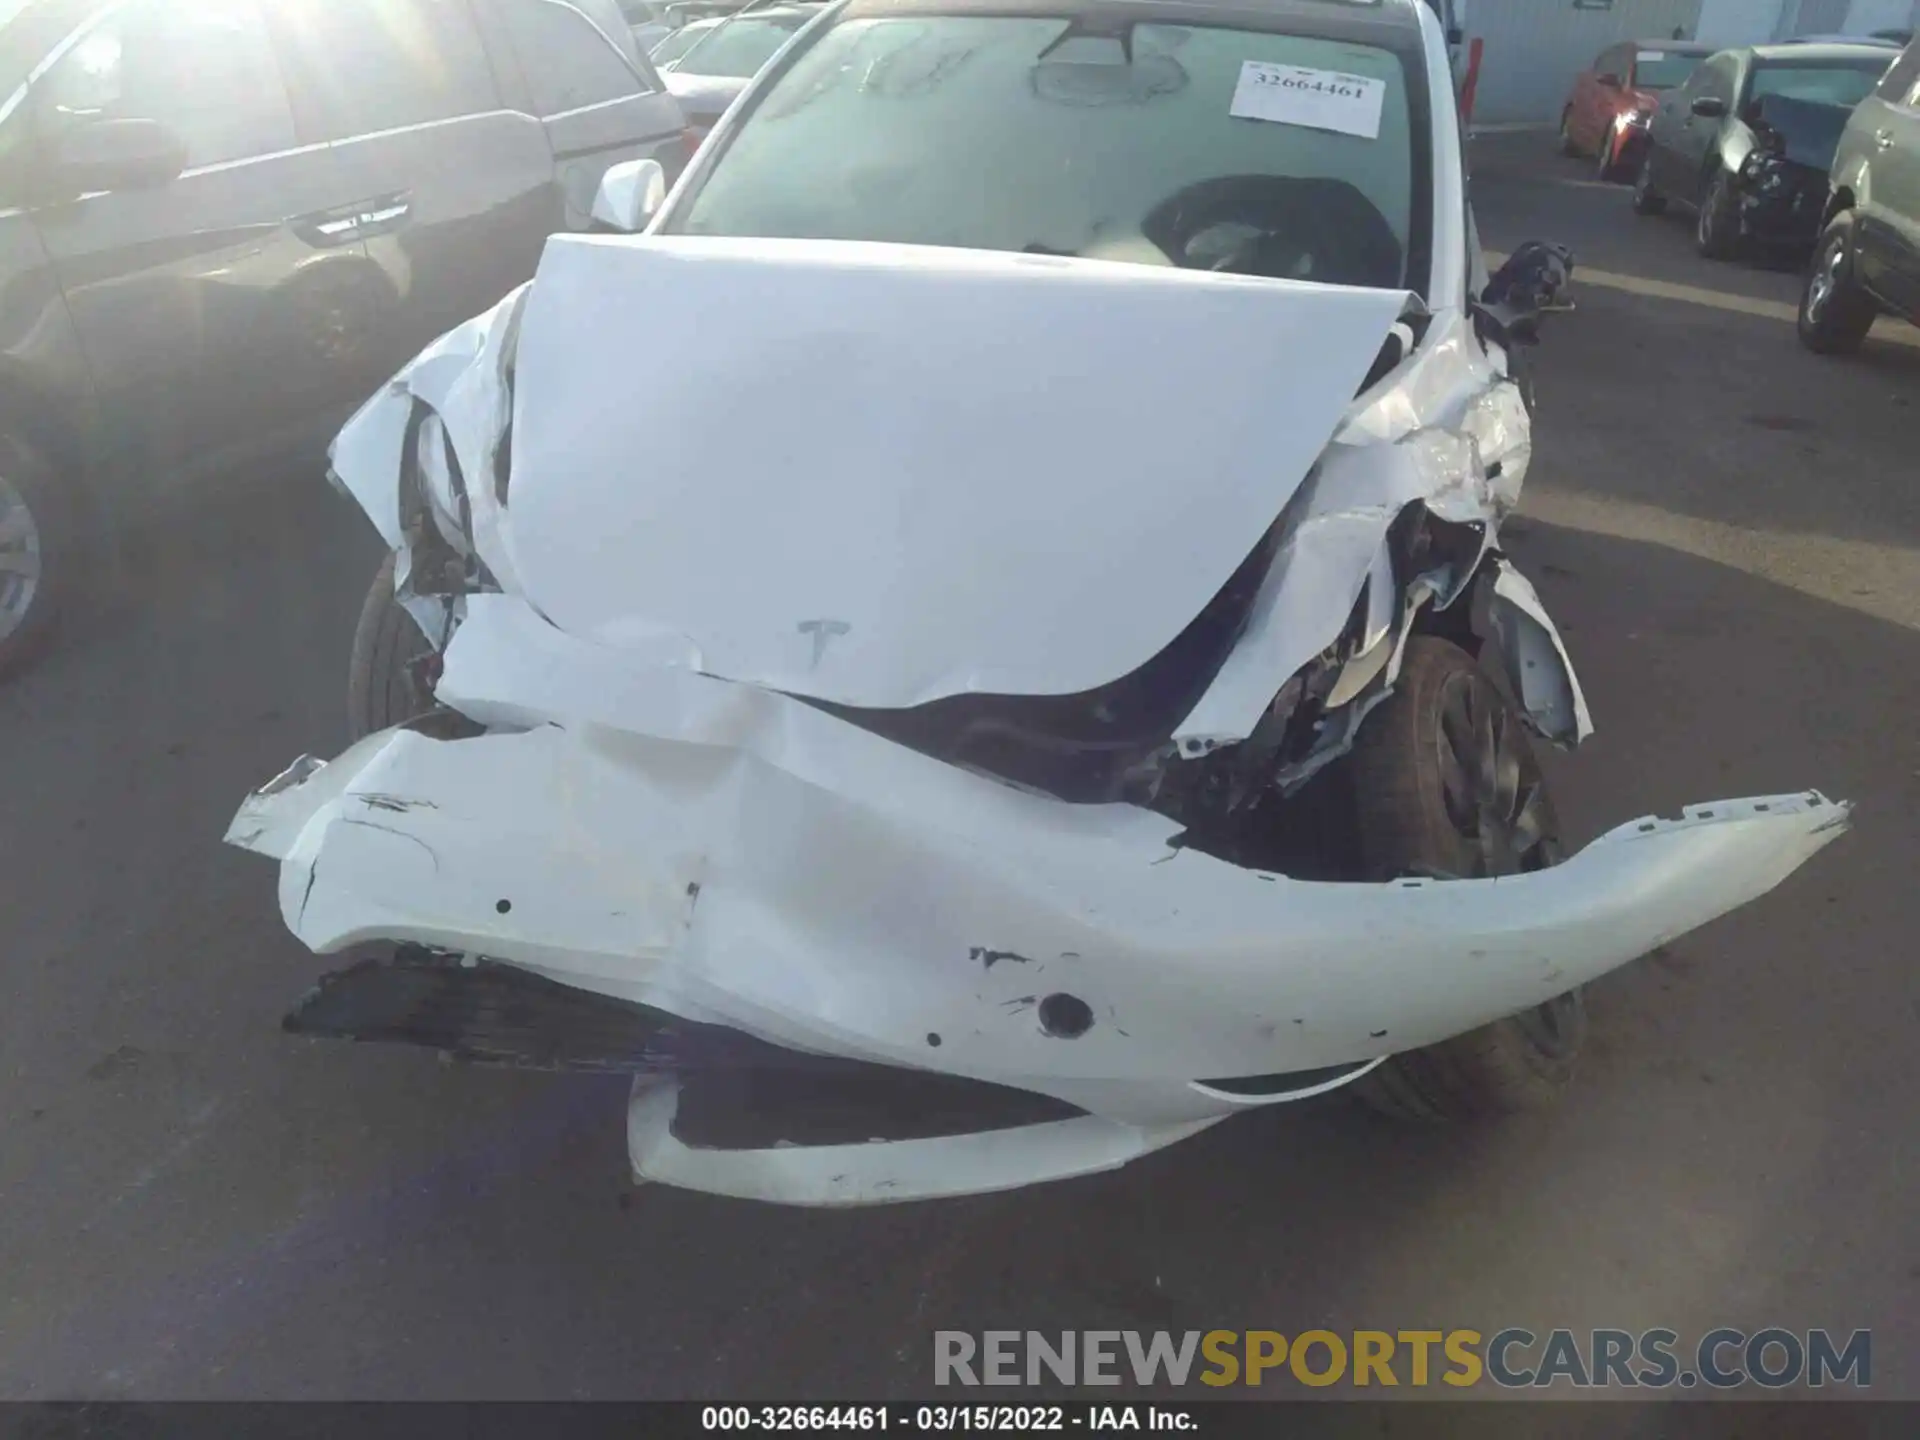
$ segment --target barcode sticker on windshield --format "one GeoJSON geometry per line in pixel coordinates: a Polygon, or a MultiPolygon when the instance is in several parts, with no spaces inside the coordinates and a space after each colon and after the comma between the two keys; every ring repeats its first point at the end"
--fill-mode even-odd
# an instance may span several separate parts
{"type": "Polygon", "coordinates": [[[1379,134],[1386,84],[1381,79],[1290,65],[1245,60],[1230,105],[1230,116],[1310,127],[1374,140],[1379,134]]]}

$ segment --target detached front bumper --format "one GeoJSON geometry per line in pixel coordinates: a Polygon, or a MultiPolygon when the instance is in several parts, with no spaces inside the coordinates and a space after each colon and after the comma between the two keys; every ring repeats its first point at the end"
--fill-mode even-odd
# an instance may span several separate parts
{"type": "MultiPolygon", "coordinates": [[[[602,684],[598,703],[623,715],[619,730],[594,717],[448,742],[401,730],[370,737],[327,765],[307,762],[245,801],[227,839],[281,860],[280,904],[290,930],[321,954],[376,940],[503,963],[572,987],[805,1054],[957,1076],[1052,1098],[1083,1113],[1033,1126],[880,1144],[710,1146],[686,1142],[675,1119],[683,1076],[648,1072],[635,1092],[628,1132],[638,1175],[716,1192],[797,1203],[847,1204],[1003,1188],[1117,1165],[1242,1109],[1328,1089],[1391,1053],[1423,1046],[1549,999],[1765,893],[1846,828],[1849,808],[1812,794],[1723,802],[1620,827],[1553,870],[1494,880],[1324,884],[1253,872],[1168,844],[1170,822],[1129,806],[1070,806],[954,769],[780,695],[683,672],[654,672],[641,695],[602,684]]],[[[484,650],[454,645],[443,684],[484,713],[484,650]]],[[[554,670],[541,694],[558,714],[591,709],[554,670]]]]}

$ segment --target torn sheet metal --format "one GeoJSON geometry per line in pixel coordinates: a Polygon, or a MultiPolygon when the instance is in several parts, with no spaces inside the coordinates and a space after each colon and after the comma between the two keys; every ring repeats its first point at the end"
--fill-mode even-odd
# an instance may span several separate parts
{"type": "MultiPolygon", "coordinates": [[[[1280,546],[1240,643],[1174,735],[1185,753],[1198,753],[1248,736],[1283,681],[1329,647],[1343,631],[1365,586],[1374,606],[1401,603],[1405,582],[1391,583],[1394,561],[1387,548],[1388,533],[1407,506],[1419,504],[1441,521],[1479,527],[1480,553],[1453,573],[1421,577],[1434,604],[1451,605],[1497,541],[1499,525],[1518,500],[1531,457],[1530,420],[1518,387],[1506,377],[1503,353],[1479,343],[1466,316],[1440,315],[1412,358],[1359,399],[1287,509],[1280,546]]],[[[1383,649],[1376,620],[1358,651],[1367,663],[1341,686],[1342,701],[1356,698],[1383,669],[1401,645],[1383,649]]],[[[1415,615],[1410,609],[1395,617],[1400,643],[1415,615]]],[[[1563,649],[1566,686],[1578,690],[1563,649]]]]}
{"type": "Polygon", "coordinates": [[[1489,618],[1506,672],[1534,730],[1547,738],[1569,747],[1583,741],[1594,730],[1587,704],[1564,643],[1531,584],[1516,569],[1503,561],[1495,568],[1489,618]]]}
{"type": "Polygon", "coordinates": [[[825,241],[558,238],[548,246],[522,326],[513,453],[513,560],[527,598],[568,633],[659,657],[677,645],[684,667],[859,707],[901,708],[960,693],[1067,694],[1096,688],[1139,668],[1205,607],[1279,513],[1340,420],[1407,300],[1402,293],[1051,257],[825,241]]]}
{"type": "MultiPolygon", "coordinates": [[[[1285,533],[1242,640],[1175,735],[1183,745],[1199,739],[1232,740],[1247,735],[1271,701],[1278,684],[1324,650],[1342,633],[1370,576],[1393,576],[1393,561],[1387,550],[1388,534],[1408,504],[1423,503],[1439,518],[1480,526],[1481,556],[1492,543],[1496,518],[1472,442],[1450,431],[1422,428],[1395,444],[1329,446],[1289,513],[1285,533]]],[[[1440,605],[1450,604],[1474,574],[1479,556],[1456,573],[1429,577],[1428,591],[1440,605]]],[[[1371,593],[1398,603],[1402,593],[1398,584],[1378,583],[1371,593]]],[[[1413,619],[1411,611],[1395,620],[1402,628],[1413,619]]]]}
{"type": "Polygon", "coordinates": [[[498,482],[501,447],[509,431],[513,400],[512,374],[522,313],[531,289],[531,283],[512,291],[492,309],[442,336],[361,407],[336,437],[330,449],[331,474],[369,516],[382,538],[397,553],[396,590],[427,634],[438,637],[444,616],[439,599],[411,596],[409,565],[412,555],[405,527],[403,473],[417,473],[435,532],[454,552],[475,557],[499,585],[518,589],[512,556],[502,534],[505,497],[498,482]]]}

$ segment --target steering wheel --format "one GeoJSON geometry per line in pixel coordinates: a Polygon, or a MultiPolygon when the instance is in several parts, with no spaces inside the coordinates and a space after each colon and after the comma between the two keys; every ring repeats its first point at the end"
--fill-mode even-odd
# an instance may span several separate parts
{"type": "Polygon", "coordinates": [[[1350,183],[1330,178],[1238,175],[1209,179],[1183,188],[1154,207],[1142,221],[1141,232],[1182,268],[1393,288],[1403,284],[1402,245],[1377,207],[1350,183]]]}

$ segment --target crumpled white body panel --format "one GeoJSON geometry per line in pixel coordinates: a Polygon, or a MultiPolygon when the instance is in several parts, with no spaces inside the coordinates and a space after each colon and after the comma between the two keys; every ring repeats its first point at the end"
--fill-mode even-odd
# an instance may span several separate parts
{"type": "MultiPolygon", "coordinates": [[[[228,839],[282,860],[280,900],[289,928],[319,953],[374,939],[407,941],[514,962],[565,983],[724,1024],[788,1047],[973,1076],[1057,1096],[1104,1122],[1048,1161],[1040,1151],[1007,1184],[1121,1159],[1254,1102],[1196,1082],[1354,1063],[1431,1042],[1552,997],[1766,892],[1845,827],[1847,810],[1813,795],[1724,803],[1622,828],[1552,871],[1487,881],[1315,884],[1251,872],[1168,844],[1170,822],[1127,806],[1068,806],[948,767],[776,693],[668,669],[611,676],[604,649],[562,636],[509,596],[481,596],[451,645],[443,688],[464,711],[498,721],[541,713],[554,723],[447,743],[404,731],[374,736],[304,780],[246,803],[228,839]],[[1094,1026],[1073,1040],[1044,1033],[1035,1002],[1049,993],[1072,993],[1092,1008],[1094,1026]]],[[[962,1150],[920,1183],[925,1194],[978,1188],[962,1150]]],[[[841,1200],[895,1198],[878,1189],[841,1200]]]]}
{"type": "Polygon", "coordinates": [[[512,565],[533,604],[569,634],[661,655],[677,645],[685,668],[857,706],[895,709],[962,692],[1062,695],[1100,687],[1134,670],[1167,645],[1241,564],[1324,447],[1407,299],[1400,293],[1068,259],[849,242],[561,237],[549,244],[523,321],[513,443],[512,565]]]}

